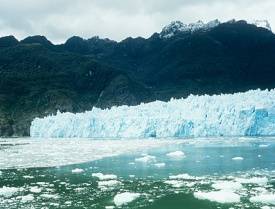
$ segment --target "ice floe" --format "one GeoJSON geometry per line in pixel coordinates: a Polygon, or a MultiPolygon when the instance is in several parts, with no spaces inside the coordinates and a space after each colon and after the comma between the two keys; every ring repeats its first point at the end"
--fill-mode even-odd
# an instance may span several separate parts
{"type": "Polygon", "coordinates": [[[212,185],[213,188],[219,190],[228,190],[233,191],[242,189],[242,184],[238,182],[226,181],[220,181],[216,182],[213,184],[212,185]]]}
{"type": "Polygon", "coordinates": [[[19,188],[13,187],[9,187],[3,186],[5,187],[0,188],[0,196],[9,197],[10,197],[19,191],[19,188]]]}
{"type": "Polygon", "coordinates": [[[120,206],[125,205],[135,200],[141,196],[141,194],[137,193],[125,192],[123,193],[118,193],[114,198],[114,202],[116,206],[120,206]]]}
{"type": "Polygon", "coordinates": [[[114,209],[116,207],[112,206],[105,206],[105,209],[114,209]]]}
{"type": "Polygon", "coordinates": [[[46,199],[59,199],[60,198],[58,194],[41,194],[40,197],[46,199]]]}
{"type": "Polygon", "coordinates": [[[79,173],[83,173],[85,171],[83,169],[75,168],[77,169],[73,169],[72,172],[73,173],[77,173],[75,174],[79,173]]]}
{"type": "Polygon", "coordinates": [[[145,155],[145,156],[138,158],[135,159],[136,162],[147,163],[155,162],[156,161],[156,157],[151,155],[145,155]]]}
{"type": "Polygon", "coordinates": [[[29,194],[24,196],[18,197],[21,198],[21,202],[24,203],[29,202],[34,200],[34,196],[31,194],[29,194]]]}
{"type": "Polygon", "coordinates": [[[158,168],[162,168],[166,166],[166,163],[155,163],[154,166],[158,168]]]}
{"type": "Polygon", "coordinates": [[[269,204],[275,205],[275,193],[273,194],[261,194],[257,196],[251,197],[250,200],[252,202],[260,203],[269,204]]]}
{"type": "Polygon", "coordinates": [[[266,148],[270,146],[267,144],[260,144],[259,147],[262,148],[266,148]]]}
{"type": "Polygon", "coordinates": [[[176,152],[171,152],[166,154],[168,157],[173,158],[180,159],[185,157],[185,156],[184,152],[180,151],[174,151],[176,152]]]}
{"type": "Polygon", "coordinates": [[[232,160],[235,161],[243,161],[245,159],[242,157],[233,157],[232,160]]]}
{"type": "Polygon", "coordinates": [[[200,191],[194,193],[194,196],[199,199],[212,201],[220,203],[235,203],[240,202],[240,195],[237,194],[231,191],[223,190],[219,191],[203,192],[200,191]]]}
{"type": "Polygon", "coordinates": [[[250,178],[237,178],[235,179],[236,181],[241,183],[244,184],[251,184],[266,185],[268,182],[268,178],[266,177],[252,177],[250,178]]]}
{"type": "Polygon", "coordinates": [[[186,173],[182,174],[174,175],[169,176],[169,179],[176,179],[189,180],[193,180],[204,179],[202,177],[198,177],[192,176],[186,173]]]}
{"type": "MultiPolygon", "coordinates": [[[[176,143],[176,141],[166,140],[104,140],[76,139],[57,140],[51,139],[35,140],[37,139],[6,139],[6,141],[10,142],[21,145],[13,146],[8,149],[0,149],[0,169],[16,168],[45,167],[51,167],[82,163],[101,159],[107,157],[111,157],[119,155],[149,150],[154,148],[163,147],[176,143]]],[[[27,178],[33,178],[31,177],[26,177],[27,178]]]]}
{"type": "Polygon", "coordinates": [[[184,186],[185,185],[184,182],[177,180],[168,180],[164,181],[164,183],[173,186],[171,187],[179,188],[184,186]]]}
{"type": "Polygon", "coordinates": [[[112,180],[117,179],[117,176],[113,174],[107,174],[97,173],[93,173],[92,176],[97,178],[102,181],[103,180],[112,180]]]}
{"type": "Polygon", "coordinates": [[[32,187],[29,189],[30,192],[35,193],[41,193],[42,189],[36,186],[32,187]]]}
{"type": "Polygon", "coordinates": [[[98,184],[99,187],[113,187],[118,185],[122,183],[121,182],[116,180],[105,180],[107,181],[103,180],[105,181],[99,181],[98,184]]]}
{"type": "Polygon", "coordinates": [[[24,175],[23,178],[28,179],[34,179],[34,176],[26,175],[24,175]]]}

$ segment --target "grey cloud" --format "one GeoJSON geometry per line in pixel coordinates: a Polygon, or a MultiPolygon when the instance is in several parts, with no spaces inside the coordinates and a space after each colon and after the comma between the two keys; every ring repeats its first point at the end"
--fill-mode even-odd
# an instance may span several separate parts
{"type": "Polygon", "coordinates": [[[206,21],[217,18],[222,20],[226,20],[234,18],[241,19],[268,19],[275,28],[275,13],[274,15],[275,4],[274,0],[207,0],[134,0],[70,0],[0,0],[0,36],[12,34],[21,39],[29,35],[41,34],[46,36],[51,40],[55,42],[62,42],[72,35],[79,35],[87,38],[96,35],[113,39],[120,40],[129,36],[142,36],[146,37],[150,36],[153,32],[160,31],[163,26],[173,20],[180,20],[186,23],[196,21],[199,19],[206,21]]]}

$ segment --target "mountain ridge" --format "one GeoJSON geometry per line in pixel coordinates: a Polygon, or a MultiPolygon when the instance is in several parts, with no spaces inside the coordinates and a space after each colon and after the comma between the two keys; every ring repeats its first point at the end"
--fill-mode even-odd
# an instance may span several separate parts
{"type": "MultiPolygon", "coordinates": [[[[130,38],[133,39],[148,39],[155,35],[155,34],[159,34],[160,37],[164,37],[166,35],[160,35],[164,32],[168,30],[177,30],[183,32],[194,32],[201,29],[207,30],[216,27],[221,24],[233,23],[240,22],[244,22],[251,25],[255,25],[257,27],[266,29],[272,32],[273,32],[271,26],[271,25],[268,20],[263,19],[245,20],[238,20],[234,19],[227,21],[223,22],[218,19],[214,19],[205,23],[201,20],[199,20],[196,22],[188,23],[184,23],[180,20],[176,20],[171,22],[167,25],[162,28],[160,32],[156,32],[153,34],[148,38],[140,37],[141,36],[137,37],[134,38],[130,36],[120,41],[116,41],[108,38],[101,38],[97,35],[93,36],[90,38],[85,39],[79,36],[73,36],[67,39],[64,43],[58,44],[54,44],[44,36],[42,35],[36,35],[28,36],[19,41],[20,40],[16,39],[13,35],[11,35],[0,37],[0,39],[4,39],[9,38],[13,39],[18,43],[44,43],[42,42],[52,45],[56,45],[56,46],[65,44],[71,39],[78,38],[83,40],[81,41],[89,41],[94,40],[111,42],[115,43],[119,43],[124,41],[130,38]]],[[[167,38],[171,37],[168,34],[167,38]]],[[[0,46],[1,48],[1,44],[0,42],[0,46]]]]}
{"type": "Polygon", "coordinates": [[[158,100],[167,101],[173,98],[184,98],[191,94],[199,95],[242,92],[252,89],[275,88],[275,36],[270,30],[250,24],[245,21],[232,21],[219,24],[209,30],[197,30],[191,33],[178,33],[168,38],[162,38],[158,32],[147,38],[128,38],[118,42],[109,39],[72,37],[63,44],[56,45],[51,43],[45,36],[33,36],[20,41],[11,36],[0,38],[0,136],[28,136],[30,124],[34,118],[54,114],[58,111],[75,113],[90,110],[94,107],[106,108],[123,105],[136,105],[142,102],[148,102],[158,100]]]}

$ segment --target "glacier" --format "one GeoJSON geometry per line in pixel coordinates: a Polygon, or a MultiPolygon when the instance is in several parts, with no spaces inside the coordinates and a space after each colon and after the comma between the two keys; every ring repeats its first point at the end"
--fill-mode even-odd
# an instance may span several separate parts
{"type": "Polygon", "coordinates": [[[261,90],[252,90],[242,93],[215,95],[211,96],[207,95],[200,96],[192,95],[185,99],[172,99],[167,102],[157,101],[136,106],[122,106],[105,109],[94,108],[90,111],[75,114],[71,113],[60,113],[42,118],[37,118],[32,121],[30,129],[30,133],[31,137],[47,137],[56,138],[60,137],[69,138],[145,138],[154,137],[158,138],[177,137],[181,138],[194,137],[233,136],[268,136],[275,135],[275,89],[269,90],[261,90]]]}

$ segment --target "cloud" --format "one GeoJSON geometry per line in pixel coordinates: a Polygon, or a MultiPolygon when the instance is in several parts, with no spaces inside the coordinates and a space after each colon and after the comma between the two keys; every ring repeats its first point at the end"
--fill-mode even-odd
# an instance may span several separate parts
{"type": "Polygon", "coordinates": [[[121,0],[28,0],[0,0],[0,36],[8,35],[12,34],[21,39],[27,36],[39,34],[44,35],[54,42],[63,42],[73,35],[77,35],[87,38],[97,35],[104,38],[106,37],[117,40],[121,40],[129,36],[137,37],[138,36],[148,37],[155,32],[160,31],[163,26],[174,20],[180,20],[187,23],[196,21],[200,19],[204,21],[209,21],[217,18],[223,21],[235,18],[238,19],[268,19],[275,29],[275,4],[274,0],[206,0],[138,0],[133,1],[121,0]]]}

